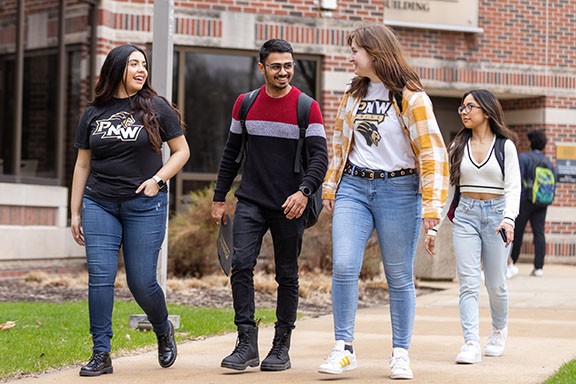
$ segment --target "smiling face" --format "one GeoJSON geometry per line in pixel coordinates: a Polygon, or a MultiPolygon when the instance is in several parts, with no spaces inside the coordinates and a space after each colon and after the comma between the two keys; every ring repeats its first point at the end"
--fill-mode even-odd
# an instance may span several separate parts
{"type": "Polygon", "coordinates": [[[289,84],[294,75],[294,60],[292,54],[288,52],[274,52],[269,54],[264,64],[262,63],[258,63],[258,67],[260,71],[264,76],[267,88],[268,91],[273,94],[283,94],[289,92],[290,89],[289,84]]]}
{"type": "Polygon", "coordinates": [[[139,51],[135,51],[130,54],[124,73],[124,78],[123,83],[119,87],[117,94],[124,97],[132,96],[142,89],[146,81],[148,74],[145,56],[139,51]]]}
{"type": "Polygon", "coordinates": [[[464,99],[461,109],[460,116],[465,127],[469,129],[475,129],[483,126],[489,124],[489,117],[480,106],[471,93],[464,99]]]}
{"type": "Polygon", "coordinates": [[[354,73],[358,76],[371,78],[376,76],[374,70],[374,60],[363,47],[357,45],[356,41],[353,40],[351,46],[350,44],[351,53],[349,57],[349,61],[353,64],[354,73]]]}

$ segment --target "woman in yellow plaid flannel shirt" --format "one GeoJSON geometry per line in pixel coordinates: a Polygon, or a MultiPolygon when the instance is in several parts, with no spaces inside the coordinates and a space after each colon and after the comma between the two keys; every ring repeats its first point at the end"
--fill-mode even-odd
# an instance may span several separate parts
{"type": "Polygon", "coordinates": [[[376,228],[389,290],[393,349],[390,363],[392,379],[409,379],[413,377],[408,355],[415,313],[415,291],[413,277],[413,266],[417,243],[422,223],[427,231],[437,224],[445,201],[448,187],[448,156],[429,98],[425,93],[417,74],[408,64],[392,31],[383,25],[367,25],[353,30],[347,38],[351,53],[349,60],[353,65],[356,76],[345,91],[335,122],[333,141],[333,155],[323,187],[323,204],[328,211],[333,212],[333,277],[332,296],[336,344],[327,360],[317,370],[322,373],[336,374],[358,367],[352,344],[358,296],[358,282],[365,246],[372,233],[376,228]]]}

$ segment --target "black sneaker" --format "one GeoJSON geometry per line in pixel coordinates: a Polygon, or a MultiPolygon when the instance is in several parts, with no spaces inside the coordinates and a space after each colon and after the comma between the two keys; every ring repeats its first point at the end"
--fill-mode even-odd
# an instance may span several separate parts
{"type": "Polygon", "coordinates": [[[258,327],[249,325],[238,325],[238,337],[234,351],[228,356],[222,360],[220,367],[238,370],[245,370],[248,366],[253,367],[257,367],[260,363],[258,349],[258,327]]]}
{"type": "Polygon", "coordinates": [[[261,371],[282,371],[291,368],[291,365],[288,351],[289,352],[292,330],[287,328],[276,328],[272,347],[266,358],[263,361],[260,367],[261,371]]]}
{"type": "Polygon", "coordinates": [[[173,324],[169,320],[169,331],[166,333],[161,335],[157,334],[158,346],[158,360],[161,367],[167,368],[173,365],[176,359],[177,355],[177,348],[176,344],[173,324]]]}
{"type": "Polygon", "coordinates": [[[93,352],[91,359],[87,364],[83,366],[79,372],[80,376],[99,376],[103,374],[113,374],[113,369],[109,352],[93,352]]]}

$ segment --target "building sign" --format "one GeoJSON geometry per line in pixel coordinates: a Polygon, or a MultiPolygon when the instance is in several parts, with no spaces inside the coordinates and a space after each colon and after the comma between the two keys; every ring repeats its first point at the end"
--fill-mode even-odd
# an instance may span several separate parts
{"type": "Polygon", "coordinates": [[[558,182],[563,183],[576,183],[576,144],[564,144],[560,145],[556,144],[556,151],[557,149],[556,159],[558,182]]]}
{"type": "Polygon", "coordinates": [[[384,18],[387,25],[394,26],[446,30],[482,33],[483,29],[478,28],[478,0],[385,0],[385,5],[384,18]]]}

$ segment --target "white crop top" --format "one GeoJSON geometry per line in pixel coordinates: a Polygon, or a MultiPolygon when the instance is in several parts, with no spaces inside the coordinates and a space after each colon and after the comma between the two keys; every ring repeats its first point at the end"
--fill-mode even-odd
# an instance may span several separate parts
{"type": "MultiPolygon", "coordinates": [[[[496,136],[494,136],[491,149],[485,159],[480,163],[476,163],[470,152],[470,141],[466,144],[460,166],[460,192],[472,192],[497,194],[505,196],[505,208],[503,214],[503,220],[514,226],[516,218],[519,212],[521,185],[521,176],[516,147],[512,141],[506,140],[504,146],[504,178],[495,154],[495,148],[496,136]]],[[[441,221],[434,229],[428,232],[429,235],[434,235],[445,218],[455,193],[455,186],[450,185],[445,206],[441,214],[441,221]]]]}

